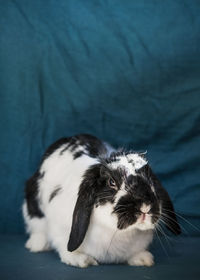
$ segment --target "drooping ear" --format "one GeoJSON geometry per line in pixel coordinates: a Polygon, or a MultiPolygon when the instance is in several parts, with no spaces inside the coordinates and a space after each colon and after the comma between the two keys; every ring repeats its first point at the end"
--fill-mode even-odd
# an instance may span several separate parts
{"type": "Polygon", "coordinates": [[[83,241],[89,225],[91,213],[92,211],[92,202],[91,205],[86,205],[86,204],[83,198],[79,196],[79,197],[76,203],[73,215],[73,219],[72,224],[70,235],[68,243],[68,251],[72,252],[73,251],[77,249],[81,244],[83,241]]]}
{"type": "Polygon", "coordinates": [[[153,186],[154,187],[159,200],[161,201],[161,206],[162,210],[161,215],[163,214],[163,219],[165,223],[167,228],[174,234],[177,235],[181,233],[181,229],[177,220],[177,219],[173,205],[168,193],[163,187],[159,180],[158,179],[152,171],[149,165],[147,164],[145,167],[145,172],[153,186]]]}
{"type": "Polygon", "coordinates": [[[90,221],[90,217],[94,206],[96,195],[96,185],[98,177],[99,171],[99,169],[97,165],[95,165],[94,168],[89,169],[84,176],[83,182],[81,183],[78,195],[78,198],[74,209],[71,230],[67,248],[71,252],[75,250],[80,246],[83,241],[87,231],[90,221]]]}

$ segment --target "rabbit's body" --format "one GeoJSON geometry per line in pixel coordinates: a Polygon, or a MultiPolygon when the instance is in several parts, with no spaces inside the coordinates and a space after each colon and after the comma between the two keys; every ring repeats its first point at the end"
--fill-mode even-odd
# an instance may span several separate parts
{"type": "MultiPolygon", "coordinates": [[[[126,191],[122,184],[117,194],[113,196],[114,189],[104,189],[100,196],[93,194],[95,188],[98,184],[97,182],[89,187],[91,181],[99,175],[99,163],[110,158],[110,154],[111,148],[94,137],[86,135],[81,135],[76,137],[61,139],[50,147],[45,154],[39,170],[28,180],[26,190],[26,198],[23,208],[23,212],[28,232],[30,237],[26,244],[30,251],[37,252],[53,248],[57,250],[62,261],[68,264],[82,267],[99,262],[107,263],[114,262],[116,263],[127,262],[131,265],[153,265],[153,257],[146,249],[152,240],[153,234],[153,227],[149,225],[142,228],[135,227],[135,224],[128,226],[122,221],[120,225],[116,208],[116,214],[114,214],[114,209],[121,197],[126,191]],[[93,202],[88,203],[87,199],[93,202]]],[[[143,159],[134,155],[129,162],[120,157],[121,165],[125,166],[126,172],[134,174],[135,170],[132,165],[132,160],[136,158],[135,166],[141,163],[141,167],[148,163],[143,159]]],[[[112,161],[107,163],[114,169],[118,160],[112,161]]]]}

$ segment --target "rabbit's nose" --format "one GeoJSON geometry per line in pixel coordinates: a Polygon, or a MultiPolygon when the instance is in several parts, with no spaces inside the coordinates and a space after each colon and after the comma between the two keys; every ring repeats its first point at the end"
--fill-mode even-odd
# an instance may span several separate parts
{"type": "Polygon", "coordinates": [[[149,212],[151,208],[151,206],[144,203],[143,203],[140,209],[140,211],[144,214],[150,213],[149,212]]]}

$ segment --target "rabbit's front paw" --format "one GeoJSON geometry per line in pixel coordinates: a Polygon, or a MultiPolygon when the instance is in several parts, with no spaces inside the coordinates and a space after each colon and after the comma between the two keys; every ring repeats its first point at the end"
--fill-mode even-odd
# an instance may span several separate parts
{"type": "Polygon", "coordinates": [[[67,264],[73,266],[84,268],[89,266],[90,265],[98,265],[97,261],[92,257],[82,253],[77,252],[71,253],[67,252],[63,254],[62,253],[61,260],[62,262],[67,264]]]}
{"type": "Polygon", "coordinates": [[[32,252],[37,252],[46,251],[50,249],[46,238],[45,234],[42,234],[38,233],[36,234],[32,234],[28,240],[25,245],[25,247],[31,251],[32,252]]]}
{"type": "Polygon", "coordinates": [[[154,258],[152,254],[150,252],[146,251],[143,251],[135,255],[128,260],[128,264],[132,266],[150,266],[154,265],[154,258]]]}

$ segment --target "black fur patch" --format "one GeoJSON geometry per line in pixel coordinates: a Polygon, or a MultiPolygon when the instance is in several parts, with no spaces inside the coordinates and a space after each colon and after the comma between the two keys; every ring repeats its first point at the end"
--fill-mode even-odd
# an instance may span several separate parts
{"type": "Polygon", "coordinates": [[[81,195],[83,202],[86,198],[90,197],[90,200],[94,201],[93,202],[93,206],[96,204],[100,205],[101,204],[102,205],[108,202],[113,202],[116,191],[109,187],[108,183],[109,179],[109,178],[113,178],[119,183],[118,187],[120,186],[120,182],[118,181],[120,177],[120,176],[117,171],[110,171],[100,164],[95,164],[88,169],[84,175],[83,180],[80,186],[79,195],[81,195]]]}
{"type": "Polygon", "coordinates": [[[40,218],[44,217],[44,215],[39,207],[38,196],[38,180],[42,178],[44,175],[44,173],[41,174],[38,170],[26,183],[25,192],[25,196],[27,204],[27,207],[28,213],[31,218],[35,217],[40,218]]]}
{"type": "Polygon", "coordinates": [[[125,229],[129,226],[136,222],[137,218],[137,216],[139,212],[137,208],[137,205],[135,205],[135,201],[134,201],[132,196],[128,195],[124,196],[120,199],[114,209],[113,213],[114,213],[117,215],[118,219],[118,223],[117,225],[118,229],[125,229]]]}
{"type": "Polygon", "coordinates": [[[56,186],[54,190],[51,194],[49,198],[49,202],[51,202],[54,197],[60,192],[62,188],[60,186],[56,186]]]}
{"type": "Polygon", "coordinates": [[[74,137],[73,137],[72,141],[69,146],[70,147],[71,145],[71,149],[70,149],[72,152],[78,150],[78,147],[82,147],[83,146],[85,150],[85,152],[83,151],[78,151],[74,153],[73,158],[76,159],[84,154],[86,154],[90,156],[91,157],[97,157],[103,155],[107,153],[107,150],[105,146],[102,142],[102,141],[97,138],[94,136],[87,134],[81,134],[74,137]]]}
{"type": "Polygon", "coordinates": [[[176,214],[171,200],[168,193],[162,186],[162,185],[156,176],[152,171],[149,165],[148,164],[141,168],[139,172],[146,176],[151,184],[152,185],[154,186],[158,200],[161,202],[162,206],[161,217],[163,214],[163,218],[165,222],[166,226],[170,231],[176,235],[177,235],[181,233],[181,229],[177,220],[176,214]]]}
{"type": "Polygon", "coordinates": [[[139,176],[137,176],[129,175],[127,179],[125,184],[125,188],[127,192],[127,195],[126,195],[119,199],[119,200],[114,210],[118,217],[118,228],[120,229],[124,229],[136,222],[137,219],[141,213],[140,209],[143,203],[147,205],[151,205],[151,214],[152,214],[156,217],[158,217],[151,221],[155,221],[154,222],[158,219],[159,213],[159,204],[157,199],[152,190],[151,191],[150,182],[146,178],[139,176]]]}
{"type": "Polygon", "coordinates": [[[116,151],[118,152],[112,152],[110,155],[110,157],[105,159],[105,163],[108,164],[112,163],[113,162],[118,162],[120,160],[119,156],[122,156],[122,152],[116,151]]]}
{"type": "Polygon", "coordinates": [[[76,159],[82,156],[84,153],[83,151],[79,151],[75,153],[74,152],[73,159],[76,159]]]}
{"type": "Polygon", "coordinates": [[[73,215],[73,219],[71,231],[69,240],[68,245],[68,251],[74,251],[79,247],[83,240],[85,236],[89,223],[93,207],[104,204],[109,201],[110,203],[114,202],[114,197],[117,191],[111,188],[110,188],[108,184],[109,178],[117,176],[112,174],[108,175],[109,173],[102,164],[97,164],[90,167],[85,173],[81,184],[79,190],[78,197],[74,211],[73,215]]]}
{"type": "Polygon", "coordinates": [[[63,145],[69,143],[69,142],[72,137],[64,137],[66,138],[62,138],[56,141],[56,142],[49,146],[44,155],[42,159],[42,162],[47,158],[55,151],[61,147],[63,145]]]}
{"type": "Polygon", "coordinates": [[[69,149],[73,154],[74,151],[73,158],[76,159],[84,154],[86,154],[91,157],[95,157],[103,155],[107,153],[107,150],[103,142],[94,136],[87,134],[80,134],[75,136],[71,137],[62,138],[57,141],[48,148],[43,157],[43,161],[48,157],[56,150],[60,147],[65,144],[68,144],[61,150],[60,155],[61,155],[67,150],[69,149]],[[84,147],[85,151],[78,151],[79,146],[80,147],[84,147]]]}
{"type": "Polygon", "coordinates": [[[77,139],[76,136],[74,136],[72,137],[66,138],[67,140],[65,144],[68,143],[64,149],[60,152],[60,155],[62,155],[66,150],[70,149],[71,153],[72,152],[78,147],[77,143],[77,139]]]}

